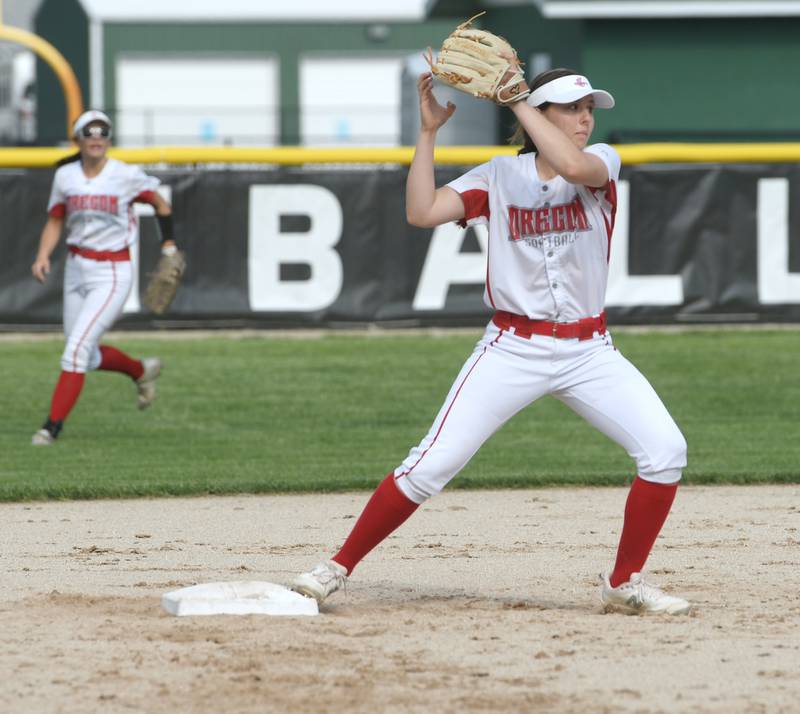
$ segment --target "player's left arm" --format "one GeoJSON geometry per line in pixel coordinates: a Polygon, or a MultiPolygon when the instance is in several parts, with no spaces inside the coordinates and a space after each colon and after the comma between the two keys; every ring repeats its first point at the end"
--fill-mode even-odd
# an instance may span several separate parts
{"type": "Polygon", "coordinates": [[[172,213],[172,206],[159,192],[153,191],[149,201],[153,205],[161,234],[162,244],[162,249],[176,247],[174,236],[174,231],[172,213]]]}
{"type": "Polygon", "coordinates": [[[163,314],[171,305],[181,284],[182,277],[186,268],[186,254],[176,245],[173,234],[172,208],[169,202],[154,190],[148,197],[148,201],[154,207],[161,235],[162,244],[161,249],[161,255],[154,271],[151,275],[142,298],[142,304],[158,315],[163,314]]]}
{"type": "Polygon", "coordinates": [[[562,131],[548,120],[539,109],[532,107],[525,102],[516,102],[508,107],[513,111],[523,128],[532,138],[542,156],[564,179],[573,184],[597,188],[605,186],[610,178],[606,164],[598,156],[579,150],[562,131]]]}
{"type": "Polygon", "coordinates": [[[175,241],[172,214],[172,207],[169,201],[162,196],[158,191],[160,180],[147,174],[138,166],[129,166],[127,170],[127,176],[131,190],[134,195],[133,202],[149,203],[154,209],[161,236],[162,252],[173,253],[178,249],[175,241]]]}
{"type": "Polygon", "coordinates": [[[172,208],[170,203],[158,192],[154,190],[152,197],[151,202],[158,216],[168,216],[172,215],[172,208]]]}

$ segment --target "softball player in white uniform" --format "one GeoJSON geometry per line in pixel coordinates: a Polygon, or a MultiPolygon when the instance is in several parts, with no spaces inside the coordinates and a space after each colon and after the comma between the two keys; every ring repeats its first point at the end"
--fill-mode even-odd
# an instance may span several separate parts
{"type": "Polygon", "coordinates": [[[437,190],[434,183],[433,152],[436,131],[454,113],[455,105],[440,106],[433,97],[431,74],[422,74],[419,81],[422,127],[408,178],[406,203],[408,220],[415,226],[429,227],[456,220],[468,225],[489,224],[485,301],[495,314],[455,381],[428,434],[378,487],[341,550],[329,561],[296,578],[293,588],[320,601],[341,587],[353,568],[370,550],[406,520],[421,503],[441,490],[464,466],[485,441],[516,413],[546,393],[560,400],[629,452],[639,471],[629,493],[616,563],[611,571],[601,576],[601,599],[606,605],[641,611],[686,613],[690,604],[645,582],[640,572],[670,509],[686,458],[686,442],[651,385],[613,346],[603,312],[620,166],[619,155],[607,144],[587,145],[594,126],[593,109],[614,107],[614,100],[606,91],[593,89],[587,79],[571,70],[552,70],[536,77],[528,100],[511,105],[525,136],[525,146],[517,157],[497,157],[437,190]]]}
{"type": "Polygon", "coordinates": [[[78,398],[88,371],[99,369],[126,373],[136,383],[139,409],[149,407],[155,397],[155,381],[162,368],[158,358],[138,360],[109,345],[101,345],[100,340],[121,313],[132,283],[132,274],[129,249],[138,234],[133,209],[134,202],[146,202],[154,205],[161,229],[164,250],[174,250],[170,204],[156,192],[160,180],[145,174],[141,169],[107,157],[111,139],[111,121],[104,113],[92,110],[84,113],[75,122],[73,132],[79,146],[79,154],[67,160],[56,170],[48,207],[48,219],[41,236],[38,254],[32,266],[33,276],[42,283],[50,271],[50,257],[64,231],[68,252],[65,269],[63,310],[66,344],[61,360],[61,373],[53,394],[48,419],[32,439],[33,445],[50,445],[55,441],[78,398]]]}

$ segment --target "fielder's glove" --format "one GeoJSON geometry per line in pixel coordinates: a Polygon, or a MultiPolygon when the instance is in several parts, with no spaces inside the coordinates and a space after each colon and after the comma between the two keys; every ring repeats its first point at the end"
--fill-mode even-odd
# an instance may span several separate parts
{"type": "Polygon", "coordinates": [[[185,254],[176,248],[164,248],[155,270],[151,275],[143,299],[143,304],[153,312],[160,315],[166,311],[174,299],[181,282],[181,278],[185,270],[186,264],[185,254]]]}
{"type": "Polygon", "coordinates": [[[472,21],[484,13],[480,13],[457,27],[445,40],[435,63],[429,48],[427,59],[433,74],[446,84],[477,97],[491,99],[502,106],[522,100],[530,94],[515,50],[506,40],[487,31],[470,28],[472,21]]]}

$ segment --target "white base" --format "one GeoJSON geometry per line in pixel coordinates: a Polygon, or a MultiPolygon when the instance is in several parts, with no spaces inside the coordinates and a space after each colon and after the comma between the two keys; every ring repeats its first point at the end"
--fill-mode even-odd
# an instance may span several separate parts
{"type": "Polygon", "coordinates": [[[175,616],[233,614],[237,615],[254,614],[262,614],[278,616],[314,616],[319,614],[317,600],[306,597],[274,583],[253,581],[200,584],[166,593],[162,597],[162,608],[175,616]]]}

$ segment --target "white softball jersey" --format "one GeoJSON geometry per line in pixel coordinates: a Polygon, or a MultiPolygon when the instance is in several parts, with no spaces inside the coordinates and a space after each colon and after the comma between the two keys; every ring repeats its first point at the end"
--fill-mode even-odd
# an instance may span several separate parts
{"type": "Polygon", "coordinates": [[[108,159],[100,174],[92,178],[86,178],[79,160],[60,167],[55,174],[48,206],[48,215],[65,218],[66,241],[68,245],[95,251],[118,251],[130,246],[137,235],[133,207],[134,202],[150,203],[160,183],[157,178],[147,175],[140,167],[129,165],[114,159],[108,159]]]}
{"type": "MultiPolygon", "coordinates": [[[[609,181],[600,190],[571,184],[559,176],[545,181],[538,176],[533,153],[515,157],[497,157],[447,184],[461,195],[465,208],[464,225],[489,224],[485,303],[497,312],[456,378],[429,431],[394,471],[396,485],[410,500],[420,504],[443,489],[468,462],[484,442],[518,412],[546,394],[555,397],[627,451],[642,479],[658,483],[678,482],[686,463],[686,441],[650,383],[614,346],[602,318],[616,206],[616,188],[620,167],[619,155],[609,146],[599,143],[584,150],[600,157],[608,168],[609,181]],[[553,323],[588,324],[588,331],[556,330],[553,323]],[[543,332],[530,329],[531,320],[548,322],[543,332]],[[522,317],[515,321],[497,318],[508,313],[522,317]]],[[[538,434],[534,430],[519,448],[531,449],[530,469],[535,472],[538,434]]],[[[575,444],[563,443],[560,448],[571,450],[575,444]]]]}
{"type": "Polygon", "coordinates": [[[80,160],[66,164],[56,171],[48,205],[48,215],[64,218],[67,245],[70,249],[66,260],[64,284],[64,328],[66,342],[61,361],[62,370],[74,372],[87,372],[98,368],[101,362],[100,341],[121,314],[133,281],[132,267],[126,249],[130,247],[138,235],[133,206],[135,202],[151,203],[160,180],[144,173],[143,169],[109,158],[99,175],[91,178],[84,176],[80,160]]]}
{"type": "Polygon", "coordinates": [[[512,157],[496,157],[446,185],[461,195],[466,211],[465,225],[489,225],[489,242],[484,300],[487,306],[535,319],[567,322],[598,315],[603,309],[607,282],[611,240],[616,210],[616,190],[621,164],[617,151],[605,144],[596,144],[584,149],[603,160],[608,170],[609,180],[605,187],[596,189],[570,184],[560,176],[544,181],[537,174],[534,152],[512,157]]]}

